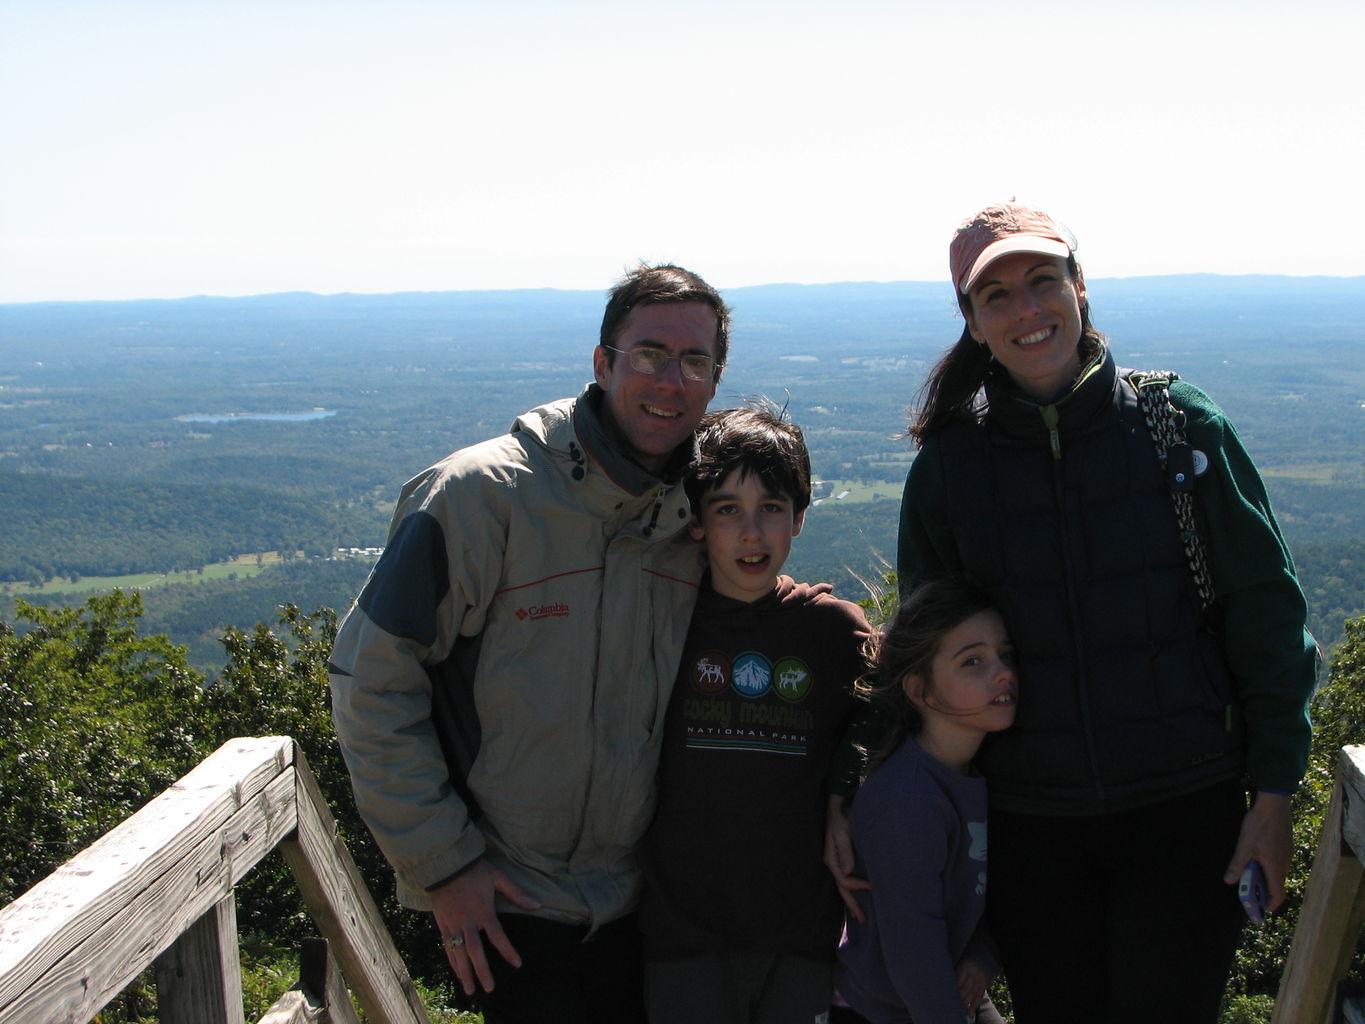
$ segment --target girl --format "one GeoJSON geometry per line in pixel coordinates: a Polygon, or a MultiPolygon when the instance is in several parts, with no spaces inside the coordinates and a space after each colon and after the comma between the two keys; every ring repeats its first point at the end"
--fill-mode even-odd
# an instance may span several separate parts
{"type": "Polygon", "coordinates": [[[854,802],[852,832],[859,872],[871,885],[858,896],[865,922],[850,914],[835,984],[844,1001],[875,1024],[960,1024],[964,1021],[1000,1022],[984,991],[995,970],[994,958],[978,932],[986,891],[986,788],[971,764],[984,737],[1013,724],[1017,694],[1013,649],[1000,617],[985,597],[955,576],[929,583],[915,591],[874,646],[875,673],[860,686],[866,696],[881,705],[890,730],[884,746],[869,760],[869,773],[854,802]]]}

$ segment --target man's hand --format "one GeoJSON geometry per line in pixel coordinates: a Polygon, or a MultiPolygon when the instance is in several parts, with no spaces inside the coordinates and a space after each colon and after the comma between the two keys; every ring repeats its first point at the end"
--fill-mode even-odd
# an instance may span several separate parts
{"type": "Polygon", "coordinates": [[[466,995],[474,995],[476,978],[485,991],[492,991],[494,986],[483,941],[485,935],[502,957],[514,967],[521,967],[521,958],[504,932],[495,911],[494,895],[499,893],[518,906],[528,910],[538,909],[540,904],[528,896],[499,869],[481,859],[475,861],[441,887],[430,892],[436,923],[450,963],[466,995]]]}
{"type": "Polygon", "coordinates": [[[1257,793],[1243,821],[1234,854],[1225,871],[1224,882],[1236,886],[1244,869],[1252,859],[1259,861],[1266,877],[1270,896],[1266,909],[1274,911],[1285,899],[1285,883],[1292,855],[1292,840],[1290,796],[1261,791],[1257,793]]]}
{"type": "Polygon", "coordinates": [[[868,890],[871,886],[866,880],[853,875],[855,862],[850,830],[850,820],[845,808],[844,797],[830,795],[827,808],[827,826],[823,861],[833,876],[841,897],[852,917],[860,923],[866,923],[866,917],[854,894],[857,890],[868,890]]]}

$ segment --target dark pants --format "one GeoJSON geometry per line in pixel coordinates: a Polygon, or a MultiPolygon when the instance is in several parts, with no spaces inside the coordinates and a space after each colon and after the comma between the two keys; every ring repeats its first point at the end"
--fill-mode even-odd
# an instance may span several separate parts
{"type": "Polygon", "coordinates": [[[646,965],[646,990],[650,1024],[817,1024],[828,1015],[831,1005],[833,961],[813,959],[786,954],[754,953],[725,948],[718,951],[671,960],[652,961],[646,965]]]}
{"type": "Polygon", "coordinates": [[[644,1023],[642,941],[633,915],[604,925],[589,938],[586,928],[515,914],[502,914],[499,918],[510,941],[523,960],[522,968],[513,968],[487,943],[495,990],[474,997],[486,1024],[640,1024],[644,1023]]]}
{"type": "MultiPolygon", "coordinates": [[[[975,1017],[974,1024],[1007,1024],[988,994],[982,1000],[975,1017]]],[[[868,1020],[850,1008],[839,1006],[831,1006],[829,1017],[829,1024],[869,1024],[868,1020]]],[[[966,1016],[964,1012],[964,1021],[966,1016]]]]}
{"type": "Polygon", "coordinates": [[[1247,805],[1238,783],[1225,783],[1152,806],[1103,816],[1048,817],[992,811],[989,823],[988,919],[999,949],[1018,1024],[1065,1024],[1094,1021],[1097,1007],[1108,1024],[1214,1024],[1244,918],[1235,889],[1222,881],[1247,805]]]}

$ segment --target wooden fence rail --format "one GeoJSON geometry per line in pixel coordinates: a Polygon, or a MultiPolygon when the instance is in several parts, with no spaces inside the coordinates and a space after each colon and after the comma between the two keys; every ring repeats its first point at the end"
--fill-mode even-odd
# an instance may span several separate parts
{"type": "Polygon", "coordinates": [[[356,1019],[330,961],[332,956],[369,1020],[381,1024],[425,1024],[429,1018],[353,861],[338,838],[329,808],[300,750],[288,737],[232,739],[161,795],[0,912],[0,1024],[85,1024],[141,972],[155,965],[160,1024],[243,1024],[234,887],[272,848],[280,847],[326,946],[313,948],[304,973],[328,990],[276,1003],[266,1021],[331,1019],[342,1023],[356,1019]],[[318,997],[331,1008],[319,1012],[318,997]]]}
{"type": "Polygon", "coordinates": [[[1310,877],[1270,1024],[1330,1024],[1336,1017],[1337,987],[1346,971],[1365,921],[1365,746],[1343,747],[1329,809],[1325,817],[1310,877]]]}
{"type": "MultiPolygon", "coordinates": [[[[300,750],[289,737],[232,739],[152,802],[0,911],[0,1024],[85,1024],[142,971],[155,965],[160,1024],[243,1024],[234,887],[272,848],[280,847],[323,940],[304,949],[301,986],[280,998],[261,1024],[324,1020],[354,1024],[346,983],[374,1024],[427,1024],[426,1012],[358,871],[337,834],[328,806],[300,750]]],[[[1336,1012],[1336,990],[1365,922],[1365,745],[1345,748],[1271,1024],[1330,1024],[1336,1012]]]]}

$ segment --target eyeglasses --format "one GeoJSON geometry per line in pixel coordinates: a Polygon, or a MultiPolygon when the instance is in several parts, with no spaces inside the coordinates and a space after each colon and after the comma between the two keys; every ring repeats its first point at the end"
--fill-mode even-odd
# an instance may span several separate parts
{"type": "Polygon", "coordinates": [[[630,350],[624,350],[608,345],[602,345],[605,349],[628,356],[631,367],[637,372],[649,375],[655,375],[664,371],[669,364],[676,360],[679,364],[682,376],[691,381],[706,381],[712,378],[718,366],[712,357],[698,353],[688,353],[678,356],[671,356],[661,349],[645,346],[638,346],[630,350]]]}

